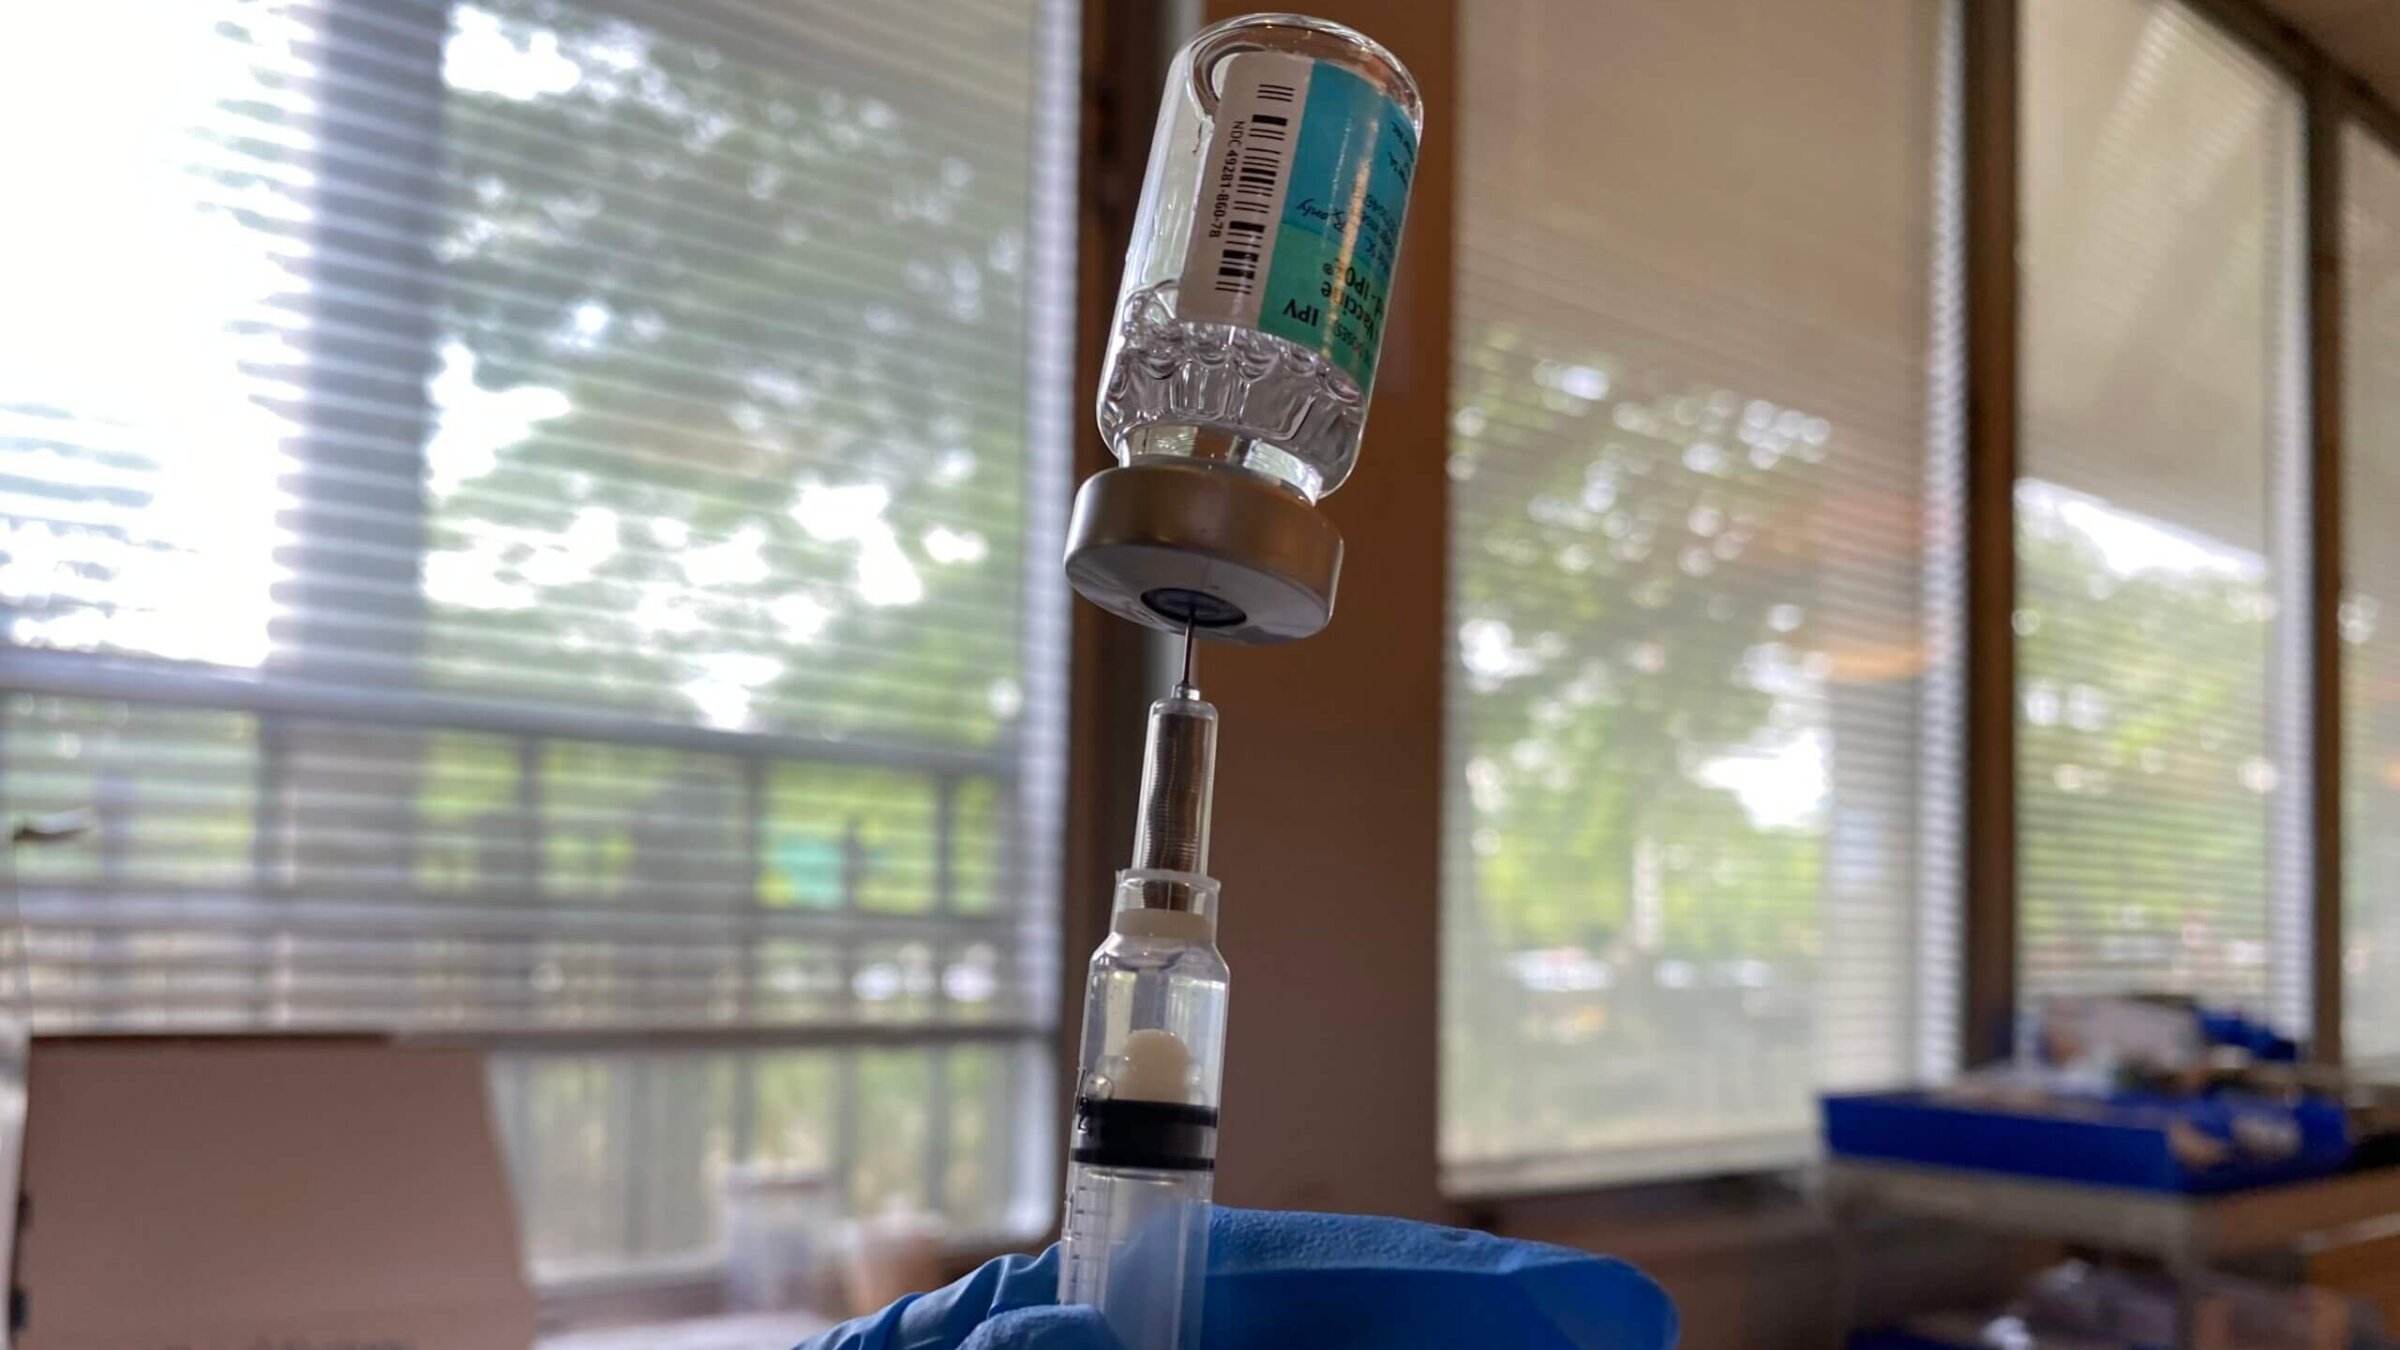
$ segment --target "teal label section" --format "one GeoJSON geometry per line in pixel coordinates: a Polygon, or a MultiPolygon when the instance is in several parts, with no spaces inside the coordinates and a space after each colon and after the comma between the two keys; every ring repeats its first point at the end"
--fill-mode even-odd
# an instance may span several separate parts
{"type": "Polygon", "coordinates": [[[1316,350],[1355,379],[1363,393],[1371,389],[1385,322],[1385,312],[1408,195],[1416,166],[1417,138],[1402,109],[1358,75],[1321,61],[1311,75],[1277,236],[1256,325],[1263,331],[1316,350]]]}

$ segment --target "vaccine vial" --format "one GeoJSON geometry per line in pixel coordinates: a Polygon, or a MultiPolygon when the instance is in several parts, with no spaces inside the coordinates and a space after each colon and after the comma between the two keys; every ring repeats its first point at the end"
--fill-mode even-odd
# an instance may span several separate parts
{"type": "Polygon", "coordinates": [[[1339,487],[1355,464],[1372,391],[1423,119],[1419,90],[1409,72],[1378,43],[1339,24],[1294,14],[1239,17],[1204,30],[1181,50],[1170,70],[1120,292],[1099,401],[1099,428],[1123,462],[1170,454],[1220,461],[1265,474],[1311,502],[1339,487]]]}
{"type": "Polygon", "coordinates": [[[1424,114],[1414,77],[1378,43],[1341,25],[1291,14],[1243,16],[1200,32],[1171,64],[1105,358],[1097,423],[1120,463],[1084,483],[1069,522],[1064,570],[1078,592],[1114,614],[1158,628],[1239,643],[1274,643],[1312,635],[1331,621],[1344,542],[1316,505],[1352,473],[1367,421],[1424,114]]]}

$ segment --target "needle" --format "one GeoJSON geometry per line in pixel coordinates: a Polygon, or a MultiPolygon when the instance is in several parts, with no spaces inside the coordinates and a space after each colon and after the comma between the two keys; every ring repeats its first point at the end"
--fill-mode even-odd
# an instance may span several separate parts
{"type": "Polygon", "coordinates": [[[1180,686],[1190,688],[1192,684],[1194,653],[1194,631],[1192,622],[1188,617],[1184,627],[1184,640],[1182,660],[1182,672],[1178,682],[1180,686]]]}

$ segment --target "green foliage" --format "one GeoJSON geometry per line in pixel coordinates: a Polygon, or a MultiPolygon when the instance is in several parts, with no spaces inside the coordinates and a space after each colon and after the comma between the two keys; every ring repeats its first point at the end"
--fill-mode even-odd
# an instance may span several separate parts
{"type": "Polygon", "coordinates": [[[2020,493],[2019,720],[2018,764],[2024,963],[2031,989],[2177,989],[2266,1011],[2270,793],[2281,781],[2268,722],[2274,611],[2263,568],[2223,550],[2219,565],[2113,568],[2094,537],[2060,521],[2039,495],[2020,493]]]}
{"type": "Polygon", "coordinates": [[[1445,1153],[1453,1162],[1540,1146],[1566,1153],[1654,1131],[1659,1112],[1676,1108],[1731,1132],[1796,1125],[1806,1090],[1811,1009],[1788,992],[1813,986],[1825,860],[1817,809],[1802,804],[1794,819],[1758,821],[1722,768],[1820,732],[1825,713],[1820,542],[1832,429],[1803,412],[1631,369],[1602,352],[1570,349],[1497,325],[1473,336],[1455,371],[1453,615],[1462,660],[1447,711],[1463,768],[1470,857],[1456,861],[1446,942],[1445,1153]],[[1553,949],[1603,988],[1544,990],[1508,954],[1553,949]]]}
{"type": "Polygon", "coordinates": [[[753,1056],[756,1104],[755,1139],[756,1160],[800,1168],[828,1169],[832,1166],[839,1088],[838,1065],[833,1054],[816,1052],[781,1052],[753,1056]]]}
{"type": "Polygon", "coordinates": [[[552,0],[499,0],[462,10],[458,23],[514,48],[538,75],[543,57],[573,63],[572,88],[454,88],[446,106],[450,212],[442,240],[442,329],[456,403],[434,448],[432,666],[449,682],[587,700],[597,687],[619,702],[672,714],[723,716],[689,689],[712,678],[748,690],[751,718],[791,730],[990,743],[1012,718],[1022,607],[1024,242],[1030,155],[1022,126],[983,124],[928,90],[905,98],[892,71],[824,63],[796,33],[790,53],[735,48],[704,25],[667,33],[552,0]],[[478,443],[473,407],[500,396],[548,412],[506,444],[478,443]]]}
{"type": "Polygon", "coordinates": [[[1460,480],[1453,607],[1466,668],[1449,711],[1464,743],[1476,835],[1475,900],[1495,942],[1508,947],[1609,943],[1630,923],[1633,840],[1648,837],[1663,844],[1670,949],[1728,953],[1791,948],[1706,902],[1742,873],[1798,889],[1814,879],[1813,853],[1779,830],[1754,828],[1733,793],[1700,777],[1701,765],[1766,733],[1800,730],[1816,580],[1805,568],[1823,424],[1720,390],[1647,381],[1597,352],[1567,361],[1502,327],[1469,344],[1457,375],[1458,430],[1450,470],[1460,480]]]}
{"type": "Polygon", "coordinates": [[[519,761],[515,744],[506,738],[443,732],[427,737],[423,753],[423,773],[416,788],[417,834],[414,861],[417,885],[429,891],[473,890],[525,871],[517,841],[522,831],[518,806],[519,761]]]}
{"type": "Polygon", "coordinates": [[[929,1103],[940,1066],[931,1055],[914,1050],[860,1052],[856,1068],[860,1106],[858,1156],[850,1178],[849,1204],[853,1213],[872,1214],[887,1208],[922,1209],[927,1205],[925,1161],[932,1143],[929,1103]]]}
{"type": "Polygon", "coordinates": [[[864,909],[917,914],[931,910],[936,892],[937,783],[923,773],[792,762],[773,766],[768,783],[767,856],[759,897],[766,905],[832,908],[851,902],[864,909]]]}
{"type": "Polygon", "coordinates": [[[252,823],[256,802],[256,730],[251,719],[234,713],[125,705],[101,701],[17,696],[5,700],[5,735],[0,737],[0,762],[7,766],[7,807],[12,818],[89,809],[98,828],[73,841],[14,850],[17,877],[27,884],[105,882],[118,885],[219,887],[244,885],[250,874],[252,823]]]}

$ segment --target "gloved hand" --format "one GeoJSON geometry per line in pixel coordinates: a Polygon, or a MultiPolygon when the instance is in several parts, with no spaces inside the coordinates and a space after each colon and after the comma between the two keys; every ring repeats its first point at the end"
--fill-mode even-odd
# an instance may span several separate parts
{"type": "MultiPolygon", "coordinates": [[[[1466,1346],[1513,1350],[1669,1350],[1678,1336],[1677,1316],[1662,1290],[1633,1267],[1609,1258],[1468,1231],[1389,1219],[1218,1208],[1212,1211],[1202,1336],[1206,1350],[1430,1350],[1466,1346]]],[[[876,1314],[846,1323],[806,1343],[800,1350],[1121,1350],[1095,1310],[1055,1307],[1058,1256],[1055,1246],[1038,1257],[1000,1257],[942,1290],[901,1300],[876,1314]]]]}

